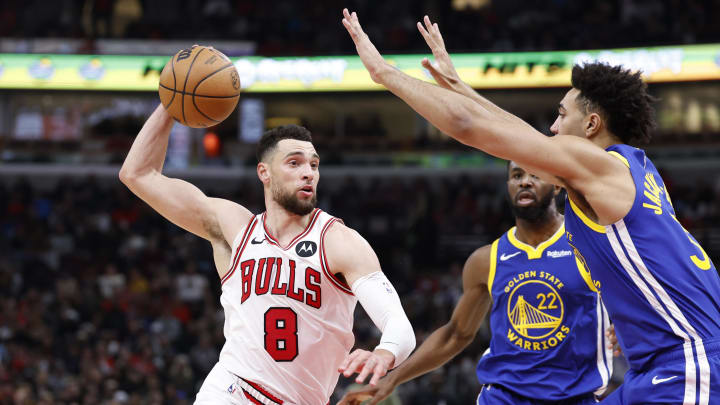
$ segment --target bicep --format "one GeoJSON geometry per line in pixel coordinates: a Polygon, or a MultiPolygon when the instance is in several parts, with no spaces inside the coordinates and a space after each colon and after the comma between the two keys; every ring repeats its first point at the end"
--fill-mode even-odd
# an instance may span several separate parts
{"type": "Polygon", "coordinates": [[[465,264],[463,271],[463,293],[456,306],[452,315],[451,322],[459,333],[463,335],[474,335],[477,331],[482,323],[491,303],[491,299],[487,285],[490,265],[490,246],[489,245],[475,251],[468,259],[465,264]]]}
{"type": "Polygon", "coordinates": [[[229,201],[207,197],[199,188],[184,180],[166,177],[160,173],[155,172],[141,177],[127,185],[134,193],[164,217],[176,225],[196,235],[211,241],[225,239],[228,243],[232,243],[231,229],[235,222],[247,221],[251,215],[247,209],[229,201]]]}
{"type": "Polygon", "coordinates": [[[609,161],[607,154],[603,149],[593,144],[588,140],[581,137],[568,135],[558,135],[550,137],[539,132],[518,118],[516,120],[502,119],[489,120],[485,119],[478,119],[466,136],[467,143],[488,153],[504,159],[513,161],[528,171],[554,184],[563,186],[565,181],[586,181],[591,179],[593,174],[602,169],[603,165],[609,161]]]}
{"type": "Polygon", "coordinates": [[[325,236],[324,245],[328,264],[332,272],[337,273],[341,273],[350,287],[355,281],[364,276],[375,272],[382,271],[378,258],[371,246],[361,235],[354,230],[340,223],[334,223],[329,229],[325,236]]]}

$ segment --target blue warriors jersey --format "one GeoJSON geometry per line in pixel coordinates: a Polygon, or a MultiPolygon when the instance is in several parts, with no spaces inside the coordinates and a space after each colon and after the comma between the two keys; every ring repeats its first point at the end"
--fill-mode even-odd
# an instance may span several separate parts
{"type": "Polygon", "coordinates": [[[492,335],[490,347],[478,364],[477,375],[480,383],[499,385],[520,395],[546,401],[557,401],[573,397],[595,393],[602,394],[612,372],[612,352],[606,349],[604,332],[609,324],[608,318],[591,281],[580,272],[570,246],[565,237],[565,229],[562,225],[555,235],[535,248],[520,241],[515,237],[514,227],[492,244],[488,286],[493,300],[490,316],[492,335]]]}
{"type": "Polygon", "coordinates": [[[694,403],[697,395],[700,403],[706,403],[710,385],[710,369],[707,358],[720,336],[720,278],[712,262],[701,246],[677,221],[670,197],[659,173],[642,150],[626,145],[613,145],[606,150],[619,159],[628,167],[635,185],[635,200],[628,214],[614,224],[603,226],[593,222],[569,198],[566,202],[565,218],[568,239],[584,271],[589,273],[600,291],[609,314],[615,325],[619,343],[633,370],[648,370],[659,367],[664,354],[678,350],[685,363],[685,382],[685,403],[694,403]]]}

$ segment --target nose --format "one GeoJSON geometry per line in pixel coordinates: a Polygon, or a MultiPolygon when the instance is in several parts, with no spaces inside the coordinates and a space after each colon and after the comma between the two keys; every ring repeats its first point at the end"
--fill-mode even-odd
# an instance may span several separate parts
{"type": "Polygon", "coordinates": [[[315,174],[310,164],[305,164],[303,167],[302,175],[302,179],[312,181],[314,177],[315,174]]]}
{"type": "Polygon", "coordinates": [[[557,135],[559,132],[559,123],[560,117],[558,116],[550,128],[550,131],[555,135],[557,135]]]}
{"type": "Polygon", "coordinates": [[[520,179],[519,184],[520,187],[525,188],[531,188],[533,185],[532,180],[533,180],[532,176],[528,173],[524,173],[520,179]]]}

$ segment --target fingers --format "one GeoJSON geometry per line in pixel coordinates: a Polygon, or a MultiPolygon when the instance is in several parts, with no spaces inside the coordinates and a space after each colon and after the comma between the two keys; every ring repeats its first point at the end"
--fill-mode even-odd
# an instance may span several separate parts
{"type": "Polygon", "coordinates": [[[368,399],[372,398],[372,394],[364,392],[352,392],[346,394],[337,405],[359,405],[364,401],[368,399]]]}
{"type": "Polygon", "coordinates": [[[348,9],[344,7],[343,12],[343,17],[342,23],[354,38],[359,35],[363,33],[363,31],[359,23],[356,12],[350,13],[348,9]]]}
{"type": "Polygon", "coordinates": [[[338,369],[338,372],[343,372],[349,369],[348,367],[358,354],[357,350],[347,355],[345,359],[341,364],[338,369]]]}
{"type": "Polygon", "coordinates": [[[432,34],[434,30],[432,29],[434,28],[432,23],[431,22],[431,21],[427,15],[425,15],[423,19],[423,21],[428,32],[432,34]]]}
{"type": "Polygon", "coordinates": [[[349,362],[346,368],[342,372],[345,377],[349,377],[358,370],[365,362],[370,355],[370,353],[366,351],[361,350],[357,350],[349,356],[349,362]]]}
{"type": "Polygon", "coordinates": [[[421,22],[417,22],[416,24],[419,31],[425,40],[428,45],[430,45],[431,38],[430,40],[430,35],[421,22]]]}
{"type": "Polygon", "coordinates": [[[369,374],[373,372],[378,362],[374,356],[370,356],[364,363],[364,365],[361,370],[355,381],[359,384],[363,383],[369,374]]]}
{"type": "Polygon", "coordinates": [[[369,383],[372,387],[376,386],[380,378],[386,375],[387,371],[387,369],[385,365],[381,362],[377,362],[376,366],[374,367],[373,374],[369,383]]]}

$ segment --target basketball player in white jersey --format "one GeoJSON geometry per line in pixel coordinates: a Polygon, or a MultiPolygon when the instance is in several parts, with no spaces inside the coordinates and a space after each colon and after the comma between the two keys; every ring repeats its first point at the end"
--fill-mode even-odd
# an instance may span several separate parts
{"type": "Polygon", "coordinates": [[[362,237],[339,220],[316,208],[319,159],[307,130],[298,126],[284,126],[266,132],[259,143],[257,173],[263,185],[266,212],[256,216],[236,202],[208,197],[191,183],[163,176],[162,169],[173,120],[160,105],[146,122],[133,144],[120,172],[120,179],[134,193],[171,222],[207,240],[212,244],[215,263],[222,283],[221,303],[225,312],[224,332],[226,340],[218,362],[206,378],[196,398],[195,404],[302,404],[327,405],[341,372],[347,377],[357,372],[356,382],[362,382],[371,374],[371,385],[407,358],[415,346],[414,333],[394,289],[382,272],[374,251],[362,237]],[[379,345],[372,351],[358,349],[350,353],[354,340],[352,329],[354,307],[358,300],[382,333],[379,345]]]}

